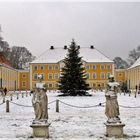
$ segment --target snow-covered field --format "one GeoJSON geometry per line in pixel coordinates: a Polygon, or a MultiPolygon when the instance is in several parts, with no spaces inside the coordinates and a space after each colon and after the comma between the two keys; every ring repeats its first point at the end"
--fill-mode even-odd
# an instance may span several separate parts
{"type": "MultiPolygon", "coordinates": [[[[61,100],[60,105],[60,112],[56,114],[55,106],[55,102],[49,104],[49,121],[51,124],[49,128],[49,132],[50,136],[49,140],[54,140],[58,139],[63,140],[99,140],[97,139],[104,140],[113,140],[116,138],[106,138],[105,134],[106,130],[104,123],[105,123],[107,118],[104,113],[106,107],[102,106],[93,107],[98,104],[106,101],[103,92],[90,92],[94,95],[90,97],[57,97],[58,93],[47,93],[48,95],[49,103],[57,99],[61,100]],[[87,107],[94,106],[89,108],[78,108],[67,105],[63,103],[83,107],[87,107]]],[[[15,105],[17,104],[10,103],[10,113],[6,113],[6,109],[5,104],[0,105],[0,140],[15,140],[13,139],[19,140],[35,139],[31,138],[32,132],[32,128],[30,128],[31,123],[34,118],[34,112],[32,107],[26,107],[15,105]]],[[[129,96],[127,93],[124,97],[124,94],[118,94],[118,99],[119,105],[134,107],[139,107],[139,108],[128,108],[120,107],[120,116],[123,123],[125,123],[124,132],[126,136],[122,139],[140,140],[140,98],[140,94],[137,95],[137,98],[134,98],[134,95],[129,96]]],[[[12,102],[27,106],[31,106],[31,100],[32,96],[22,98],[20,94],[19,101],[14,97],[12,102]]],[[[2,103],[2,99],[0,96],[0,103],[2,103]]]]}

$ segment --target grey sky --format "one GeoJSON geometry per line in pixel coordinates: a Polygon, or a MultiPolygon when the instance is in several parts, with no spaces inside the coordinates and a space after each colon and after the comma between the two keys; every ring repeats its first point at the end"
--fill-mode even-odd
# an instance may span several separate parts
{"type": "Polygon", "coordinates": [[[140,43],[140,3],[132,2],[130,3],[122,2],[63,2],[36,2],[0,2],[0,23],[2,26],[2,35],[5,40],[9,42],[10,46],[16,45],[23,46],[27,47],[34,55],[38,56],[42,53],[53,44],[56,47],[62,47],[70,44],[72,38],[75,38],[76,42],[82,47],[93,45],[98,49],[108,56],[112,59],[116,56],[119,56],[125,59],[128,55],[129,51],[137,47],[140,43]]]}

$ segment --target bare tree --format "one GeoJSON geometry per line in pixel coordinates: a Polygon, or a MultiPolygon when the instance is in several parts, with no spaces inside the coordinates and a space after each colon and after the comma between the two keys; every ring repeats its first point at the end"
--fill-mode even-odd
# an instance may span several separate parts
{"type": "Polygon", "coordinates": [[[140,56],[140,46],[138,46],[137,49],[133,49],[133,50],[129,52],[128,61],[130,64],[131,66],[140,56]]]}
{"type": "Polygon", "coordinates": [[[115,67],[115,68],[119,69],[128,68],[128,66],[129,66],[127,62],[120,57],[115,57],[113,61],[114,61],[115,67]]]}
{"type": "Polygon", "coordinates": [[[13,67],[17,69],[24,69],[28,67],[29,62],[33,61],[35,58],[36,57],[32,55],[29,51],[29,50],[26,49],[28,48],[16,46],[13,46],[11,50],[10,56],[10,60],[13,67]]]}
{"type": "Polygon", "coordinates": [[[10,50],[8,42],[3,40],[3,39],[0,35],[0,52],[4,52],[2,53],[4,54],[6,58],[8,58],[10,50]]]}

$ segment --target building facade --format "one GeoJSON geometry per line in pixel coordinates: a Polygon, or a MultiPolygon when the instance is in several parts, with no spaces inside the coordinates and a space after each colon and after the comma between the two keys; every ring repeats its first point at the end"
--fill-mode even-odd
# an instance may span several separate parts
{"type": "Polygon", "coordinates": [[[136,85],[138,89],[139,88],[140,90],[140,58],[138,59],[137,60],[131,67],[126,70],[126,77],[128,88],[134,90],[136,89],[136,85]]]}
{"type": "Polygon", "coordinates": [[[30,78],[29,74],[29,70],[18,70],[18,74],[19,84],[19,90],[29,90],[30,88],[29,82],[30,78]]]}
{"type": "MultiPolygon", "coordinates": [[[[54,90],[58,89],[58,82],[61,74],[61,70],[64,65],[63,63],[63,59],[64,59],[67,53],[67,46],[64,46],[64,48],[54,48],[52,45],[49,49],[41,56],[34,61],[30,63],[30,88],[31,90],[35,88],[35,85],[37,81],[37,75],[42,74],[43,78],[43,82],[45,82],[48,90],[54,90]]],[[[107,57],[95,48],[93,47],[95,46],[91,46],[89,47],[81,47],[80,50],[80,55],[82,58],[83,64],[85,67],[86,72],[88,80],[87,81],[87,82],[92,89],[105,89],[108,81],[108,77],[110,74],[114,74],[114,62],[107,57]]]]}
{"type": "Polygon", "coordinates": [[[9,66],[5,64],[0,64],[0,88],[5,88],[5,87],[9,90],[18,90],[18,71],[9,66]]]}
{"type": "Polygon", "coordinates": [[[28,90],[30,89],[29,84],[29,70],[18,70],[13,68],[10,63],[5,57],[1,51],[0,54],[0,89],[3,88],[5,88],[6,86],[7,90],[28,90]]]}
{"type": "Polygon", "coordinates": [[[127,82],[126,77],[126,69],[115,69],[114,75],[115,79],[116,83],[117,82],[121,85],[126,82],[127,82]]]}

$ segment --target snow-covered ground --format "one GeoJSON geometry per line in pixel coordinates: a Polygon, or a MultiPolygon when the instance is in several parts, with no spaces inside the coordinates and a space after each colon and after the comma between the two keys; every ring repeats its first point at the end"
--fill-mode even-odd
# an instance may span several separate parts
{"type": "MultiPolygon", "coordinates": [[[[49,132],[50,136],[49,140],[79,140],[113,140],[116,138],[106,138],[105,134],[106,130],[104,123],[105,123],[107,118],[104,113],[106,107],[101,106],[93,107],[96,105],[105,101],[104,92],[90,92],[94,95],[90,97],[57,97],[58,93],[52,93],[48,93],[49,103],[57,99],[61,100],[60,105],[60,112],[56,114],[55,106],[55,102],[49,104],[49,121],[51,124],[49,128],[49,132]],[[66,105],[65,103],[76,106],[84,107],[88,107],[93,106],[90,108],[78,108],[66,105]]],[[[30,126],[34,117],[34,112],[31,106],[31,100],[32,96],[30,96],[22,98],[20,94],[19,100],[16,99],[16,96],[14,97],[12,102],[23,105],[28,106],[28,107],[19,106],[10,102],[10,113],[6,113],[6,109],[5,104],[0,105],[0,140],[15,140],[13,139],[20,140],[24,140],[28,139],[39,140],[37,139],[30,138],[32,134],[32,129],[30,126]]],[[[135,99],[134,95],[129,96],[127,93],[124,97],[124,94],[118,94],[118,99],[119,105],[123,105],[125,107],[120,107],[120,115],[122,122],[126,125],[124,128],[125,138],[120,138],[123,139],[140,140],[140,97],[139,93],[135,99]],[[128,106],[133,107],[139,107],[139,108],[123,108],[128,106]]],[[[0,103],[2,103],[2,99],[0,96],[0,103]]]]}

